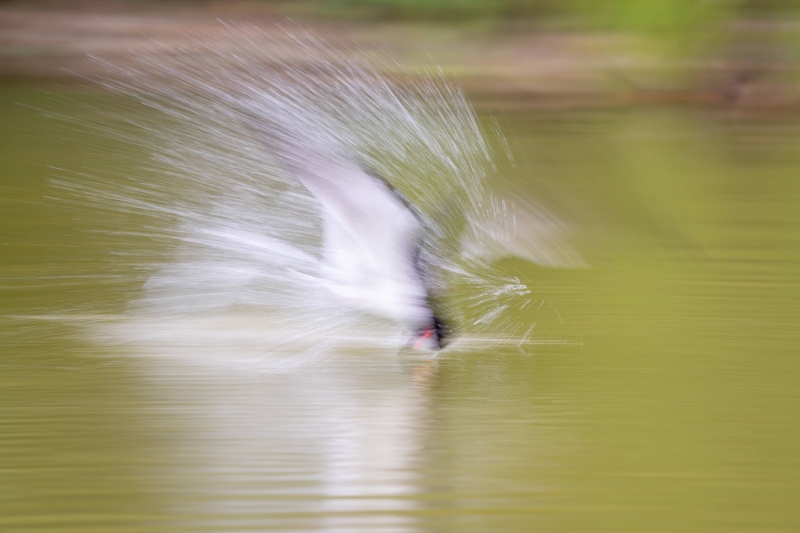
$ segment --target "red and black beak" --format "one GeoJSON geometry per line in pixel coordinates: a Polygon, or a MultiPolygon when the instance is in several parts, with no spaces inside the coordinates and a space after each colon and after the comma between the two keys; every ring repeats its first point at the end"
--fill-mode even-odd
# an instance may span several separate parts
{"type": "Polygon", "coordinates": [[[430,324],[423,327],[415,333],[411,340],[412,346],[415,350],[424,348],[428,345],[432,345],[436,351],[445,347],[445,340],[447,331],[445,327],[438,317],[434,316],[430,324]]]}
{"type": "Polygon", "coordinates": [[[433,342],[438,347],[438,341],[435,337],[435,329],[430,326],[426,326],[418,332],[412,340],[414,340],[413,349],[417,350],[423,348],[427,342],[433,342]]]}

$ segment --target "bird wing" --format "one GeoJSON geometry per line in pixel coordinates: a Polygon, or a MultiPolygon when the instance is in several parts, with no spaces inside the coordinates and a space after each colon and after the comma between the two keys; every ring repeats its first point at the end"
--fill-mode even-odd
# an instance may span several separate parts
{"type": "Polygon", "coordinates": [[[426,302],[427,290],[416,263],[419,245],[424,228],[420,218],[387,183],[367,172],[356,163],[348,158],[318,154],[308,157],[292,154],[280,158],[284,167],[295,175],[321,206],[324,236],[324,257],[331,279],[349,287],[351,296],[358,292],[358,297],[375,302],[379,313],[404,321],[425,321],[431,316],[426,302]]]}

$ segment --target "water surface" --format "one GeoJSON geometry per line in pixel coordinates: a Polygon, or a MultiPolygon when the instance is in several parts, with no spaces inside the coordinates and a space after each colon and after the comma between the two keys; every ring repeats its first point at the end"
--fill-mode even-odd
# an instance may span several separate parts
{"type": "MultiPolygon", "coordinates": [[[[52,185],[65,170],[103,174],[103,168],[134,164],[143,154],[84,133],[14,102],[58,112],[60,93],[5,86],[0,91],[3,117],[0,178],[0,525],[7,531],[139,532],[226,531],[788,531],[800,529],[800,440],[797,342],[800,206],[796,125],[705,116],[673,109],[647,109],[562,115],[511,115],[500,120],[517,164],[501,163],[495,186],[549,207],[575,225],[575,241],[591,269],[546,269],[516,259],[497,262],[498,272],[518,276],[532,288],[536,305],[511,313],[506,320],[535,325],[527,345],[492,345],[463,341],[433,360],[391,348],[384,339],[310,359],[273,353],[258,333],[276,326],[258,313],[175,318],[171,323],[114,321],[139,292],[149,273],[131,269],[120,255],[161,247],[136,229],[147,222],[137,215],[90,210],[52,185]],[[143,343],[114,343],[114,327],[141,328],[143,343]],[[109,235],[99,229],[128,224],[132,233],[109,235]]],[[[98,94],[76,93],[69,96],[92,103],[98,94]]]]}

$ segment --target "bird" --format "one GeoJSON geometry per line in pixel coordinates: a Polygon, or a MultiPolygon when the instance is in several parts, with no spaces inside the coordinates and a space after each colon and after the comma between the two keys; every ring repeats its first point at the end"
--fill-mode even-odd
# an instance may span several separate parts
{"type": "Polygon", "coordinates": [[[322,224],[322,265],[320,274],[329,290],[358,304],[365,310],[392,319],[409,327],[414,331],[408,343],[412,349],[438,351],[444,348],[449,338],[450,329],[440,310],[432,289],[429,271],[422,263],[420,254],[429,226],[424,217],[402,194],[378,173],[339,151],[320,150],[310,153],[306,150],[315,143],[305,143],[306,149],[300,148],[304,143],[273,144],[275,158],[314,198],[320,209],[322,224]]]}

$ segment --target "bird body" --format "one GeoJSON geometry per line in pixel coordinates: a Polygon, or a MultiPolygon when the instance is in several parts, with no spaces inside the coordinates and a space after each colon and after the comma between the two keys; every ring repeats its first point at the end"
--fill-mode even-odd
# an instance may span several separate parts
{"type": "Polygon", "coordinates": [[[365,310],[405,324],[416,331],[411,343],[416,348],[441,348],[444,335],[442,323],[431,308],[431,299],[423,270],[419,264],[419,253],[425,233],[425,225],[422,218],[406,200],[384,180],[363,168],[356,162],[341,155],[309,154],[291,154],[284,151],[278,158],[320,204],[323,234],[323,264],[321,278],[332,292],[349,300],[365,310]]]}

